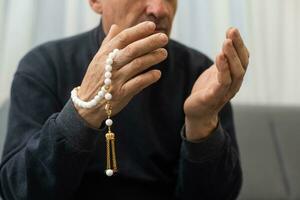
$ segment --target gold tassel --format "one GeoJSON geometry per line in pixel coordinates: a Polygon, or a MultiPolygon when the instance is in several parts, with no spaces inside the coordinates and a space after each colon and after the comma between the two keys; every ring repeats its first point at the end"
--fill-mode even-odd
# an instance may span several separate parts
{"type": "MultiPolygon", "coordinates": [[[[106,138],[106,171],[105,171],[107,176],[112,176],[116,171],[117,173],[117,164],[115,146],[115,134],[111,132],[111,126],[108,126],[108,131],[105,136],[106,138]],[[112,169],[111,167],[112,164],[112,169]]],[[[107,115],[108,115],[108,119],[110,119],[112,111],[109,102],[108,102],[105,107],[107,115]]]]}

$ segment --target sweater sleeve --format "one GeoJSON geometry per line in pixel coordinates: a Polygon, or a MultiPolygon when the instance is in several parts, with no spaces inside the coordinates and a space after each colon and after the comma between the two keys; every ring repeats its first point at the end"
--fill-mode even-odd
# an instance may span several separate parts
{"type": "Polygon", "coordinates": [[[0,192],[4,199],[9,200],[23,200],[28,199],[32,200],[49,199],[70,199],[79,185],[100,134],[106,130],[100,129],[94,129],[88,126],[85,122],[78,114],[73,104],[70,100],[61,109],[56,97],[53,93],[44,83],[22,72],[17,72],[14,78],[11,91],[11,101],[9,115],[7,136],[2,161],[0,167],[0,192]]]}
{"type": "Polygon", "coordinates": [[[219,125],[208,138],[195,142],[190,142],[185,139],[185,130],[184,126],[181,133],[183,141],[182,141],[177,188],[176,194],[179,199],[189,200],[194,199],[236,199],[241,187],[242,175],[237,144],[233,122],[233,118],[232,114],[231,105],[227,104],[221,112],[219,125]]]}

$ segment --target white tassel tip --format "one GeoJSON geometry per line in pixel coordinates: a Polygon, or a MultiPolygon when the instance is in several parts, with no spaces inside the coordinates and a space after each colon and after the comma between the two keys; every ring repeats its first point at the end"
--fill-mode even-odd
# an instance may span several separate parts
{"type": "Polygon", "coordinates": [[[113,175],[114,174],[113,170],[109,169],[108,168],[105,172],[108,177],[109,175],[109,177],[113,175]]]}

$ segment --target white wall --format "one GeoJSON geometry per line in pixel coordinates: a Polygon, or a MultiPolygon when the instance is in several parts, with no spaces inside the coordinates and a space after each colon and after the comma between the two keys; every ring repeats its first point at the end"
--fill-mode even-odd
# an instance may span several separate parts
{"type": "MultiPolygon", "coordinates": [[[[235,103],[258,104],[300,105],[300,85],[297,80],[300,73],[300,63],[298,56],[300,49],[299,33],[300,25],[300,0],[294,0],[192,0],[179,0],[179,7],[173,31],[172,37],[207,54],[213,59],[221,48],[226,29],[231,26],[235,26],[239,28],[250,50],[251,56],[250,66],[241,91],[234,100],[235,103]]],[[[32,47],[45,41],[71,35],[88,30],[98,24],[100,18],[89,9],[87,0],[0,0],[0,103],[8,97],[12,76],[21,57],[32,47]]]]}

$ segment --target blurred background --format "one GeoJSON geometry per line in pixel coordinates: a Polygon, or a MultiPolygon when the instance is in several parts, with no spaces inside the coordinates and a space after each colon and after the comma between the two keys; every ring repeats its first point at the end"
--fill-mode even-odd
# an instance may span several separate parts
{"type": "MultiPolygon", "coordinates": [[[[233,101],[236,114],[236,121],[244,171],[245,180],[241,198],[246,199],[300,199],[300,167],[298,155],[300,150],[297,146],[300,144],[300,131],[298,125],[300,121],[300,84],[298,78],[300,74],[300,61],[299,57],[300,47],[300,0],[178,0],[179,4],[172,35],[174,39],[203,52],[213,59],[220,50],[225,37],[226,30],[232,26],[239,28],[252,57],[242,89],[233,101]]],[[[0,0],[0,106],[6,102],[9,97],[11,82],[20,58],[33,47],[46,41],[69,36],[89,30],[97,26],[100,19],[89,7],[87,0],[0,0]]],[[[1,123],[5,126],[5,113],[1,117],[1,123]]],[[[0,147],[4,140],[4,134],[0,134],[0,147]]]]}

